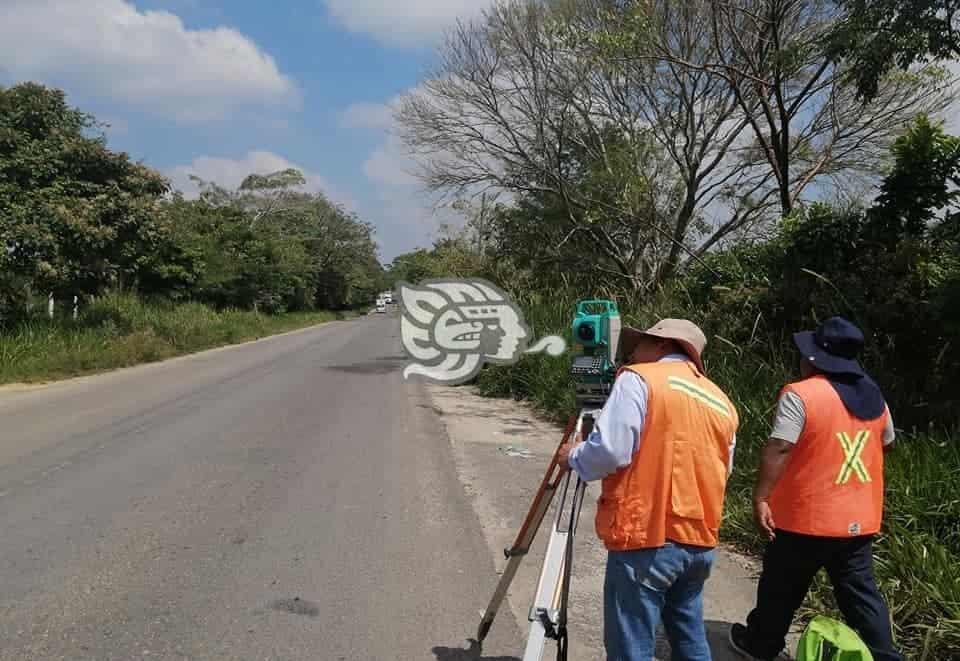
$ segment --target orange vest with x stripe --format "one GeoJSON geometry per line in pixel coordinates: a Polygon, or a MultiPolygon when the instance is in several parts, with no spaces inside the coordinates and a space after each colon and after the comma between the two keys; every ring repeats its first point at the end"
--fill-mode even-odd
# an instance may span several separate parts
{"type": "Polygon", "coordinates": [[[800,396],[805,410],[805,423],[802,433],[772,494],[769,502],[777,528],[796,533],[826,537],[846,537],[877,534],[880,530],[883,512],[884,484],[883,434],[888,414],[886,410],[879,418],[868,421],[860,420],[849,413],[829,381],[824,376],[815,376],[787,386],[785,390],[800,396]]]}

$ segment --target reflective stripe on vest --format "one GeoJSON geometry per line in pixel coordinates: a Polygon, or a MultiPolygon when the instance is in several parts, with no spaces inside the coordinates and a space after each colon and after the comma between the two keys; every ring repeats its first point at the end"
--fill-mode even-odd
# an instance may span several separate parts
{"type": "Polygon", "coordinates": [[[843,537],[875,534],[880,531],[883,511],[883,435],[888,413],[870,421],[860,420],[849,413],[829,381],[824,376],[817,376],[787,386],[784,390],[795,393],[803,402],[805,413],[805,425],[796,446],[792,451],[783,472],[771,495],[770,504],[777,527],[795,533],[827,537],[843,537]]]}
{"type": "Polygon", "coordinates": [[[662,546],[668,541],[705,547],[717,546],[729,463],[729,447],[738,425],[738,412],[725,394],[689,362],[662,362],[626,367],[644,379],[648,392],[647,412],[638,449],[630,465],[603,480],[596,521],[597,534],[609,550],[629,550],[662,546]]]}
{"type": "Polygon", "coordinates": [[[837,436],[844,449],[845,459],[836,481],[836,485],[843,485],[847,483],[854,471],[862,483],[869,483],[871,479],[861,456],[864,449],[870,438],[870,432],[866,430],[860,430],[853,440],[846,432],[838,432],[837,436]]]}

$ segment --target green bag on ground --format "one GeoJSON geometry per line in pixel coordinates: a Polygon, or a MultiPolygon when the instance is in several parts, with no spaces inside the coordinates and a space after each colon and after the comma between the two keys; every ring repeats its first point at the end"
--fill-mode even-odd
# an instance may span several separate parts
{"type": "Polygon", "coordinates": [[[795,661],[873,661],[873,657],[868,648],[855,631],[843,623],[824,616],[816,616],[808,625],[799,642],[795,661]]]}

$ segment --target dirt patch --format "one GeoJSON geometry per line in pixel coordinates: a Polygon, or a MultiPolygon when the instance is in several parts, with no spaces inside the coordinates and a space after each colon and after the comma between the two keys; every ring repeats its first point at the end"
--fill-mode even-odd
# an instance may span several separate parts
{"type": "Polygon", "coordinates": [[[291,599],[281,599],[275,600],[270,603],[270,608],[276,610],[296,615],[301,615],[311,617],[317,617],[319,614],[319,608],[315,603],[295,597],[291,599]]]}

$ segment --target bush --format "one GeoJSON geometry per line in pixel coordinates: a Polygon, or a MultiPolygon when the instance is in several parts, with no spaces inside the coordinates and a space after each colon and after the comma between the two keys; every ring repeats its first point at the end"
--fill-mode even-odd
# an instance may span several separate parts
{"type": "Polygon", "coordinates": [[[42,380],[65,377],[159,360],[182,354],[267,335],[333,319],[337,316],[327,312],[305,313],[270,316],[252,312],[233,310],[218,311],[197,303],[174,304],[168,302],[148,303],[130,294],[108,294],[90,302],[77,321],[66,319],[50,320],[43,318],[23,322],[0,334],[0,383],[42,380]]]}
{"type": "Polygon", "coordinates": [[[735,249],[710,259],[714,272],[701,268],[690,276],[693,304],[710,330],[738,344],[763,352],[765,343],[758,345],[755,339],[773,340],[776,345],[787,344],[792,331],[813,327],[827,316],[840,314],[860,325],[868,339],[864,362],[881,385],[893,407],[898,425],[917,428],[954,427],[960,423],[960,392],[953,385],[960,377],[960,357],[951,347],[960,333],[956,306],[960,299],[960,262],[957,257],[958,246],[936,238],[937,224],[919,236],[908,237],[892,246],[881,246],[870,240],[875,226],[867,214],[815,206],[784,222],[774,239],[768,244],[735,249]]]}

